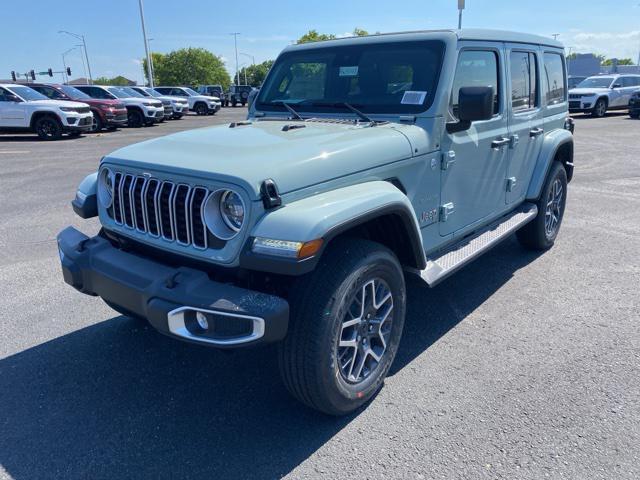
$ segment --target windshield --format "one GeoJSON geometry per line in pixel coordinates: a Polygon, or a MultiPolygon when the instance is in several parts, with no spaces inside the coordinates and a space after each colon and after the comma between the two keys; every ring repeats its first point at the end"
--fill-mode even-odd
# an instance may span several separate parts
{"type": "Polygon", "coordinates": [[[71,98],[78,99],[91,99],[91,97],[85,93],[71,86],[65,85],[61,85],[59,88],[68,96],[71,98]]]}
{"type": "Polygon", "coordinates": [[[152,93],[145,88],[143,87],[136,87],[138,88],[134,89],[138,94],[145,97],[149,97],[152,96],[152,93]]]}
{"type": "Polygon", "coordinates": [[[49,100],[49,98],[42,94],[28,87],[22,86],[12,86],[7,88],[12,92],[20,97],[24,100],[28,101],[37,100],[49,100]]]}
{"type": "Polygon", "coordinates": [[[130,97],[143,98],[146,96],[137,91],[129,87],[121,87],[121,90],[128,94],[129,94],[130,97]]]}
{"type": "Polygon", "coordinates": [[[159,97],[163,96],[161,93],[156,90],[150,88],[145,90],[148,94],[154,97],[159,97]]]}
{"type": "Polygon", "coordinates": [[[589,77],[584,80],[578,84],[576,88],[609,88],[614,80],[612,77],[589,77]]]}
{"type": "Polygon", "coordinates": [[[118,98],[124,99],[125,98],[131,98],[132,95],[129,94],[125,92],[125,91],[118,87],[106,87],[107,91],[113,95],[118,98]]]}
{"type": "Polygon", "coordinates": [[[420,41],[415,42],[364,44],[318,48],[286,52],[279,57],[260,92],[256,107],[268,111],[287,111],[279,103],[286,102],[292,105],[297,111],[325,113],[345,111],[341,104],[348,103],[366,113],[415,113],[427,110],[432,103],[437,85],[445,45],[439,41],[420,41]]]}
{"type": "Polygon", "coordinates": [[[195,96],[200,95],[199,93],[195,91],[190,88],[184,88],[182,89],[190,95],[188,96],[195,96]]]}

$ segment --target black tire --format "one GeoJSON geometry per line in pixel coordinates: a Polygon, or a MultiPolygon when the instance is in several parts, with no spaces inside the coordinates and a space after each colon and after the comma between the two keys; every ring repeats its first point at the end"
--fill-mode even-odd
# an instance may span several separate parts
{"type": "Polygon", "coordinates": [[[603,98],[599,98],[594,105],[591,114],[593,117],[600,118],[605,116],[607,108],[607,101],[603,98]]]}
{"type": "Polygon", "coordinates": [[[546,250],[553,246],[560,229],[566,204],[567,192],[567,177],[566,172],[563,166],[560,162],[554,161],[545,184],[542,190],[539,201],[537,201],[538,213],[534,220],[530,222],[522,228],[518,230],[516,234],[519,241],[524,247],[534,250],[546,250]],[[558,185],[562,188],[561,197],[558,201],[555,189],[558,185]],[[551,227],[547,222],[555,218],[555,226],[551,227]]]}
{"type": "Polygon", "coordinates": [[[69,137],[74,138],[80,137],[82,133],[82,132],[78,130],[75,130],[68,133],[69,137]]]}
{"type": "Polygon", "coordinates": [[[45,115],[38,118],[34,124],[34,129],[40,139],[49,141],[52,140],[58,140],[62,138],[63,130],[61,123],[57,118],[51,115],[45,115]]]}
{"type": "Polygon", "coordinates": [[[280,344],[278,353],[280,370],[285,386],[293,396],[308,406],[330,415],[345,415],[357,409],[367,402],[379,391],[396,354],[404,323],[406,308],[406,290],[402,269],[395,255],[384,246],[367,240],[346,238],[334,241],[327,249],[314,272],[297,281],[289,296],[291,319],[287,336],[280,344]],[[363,293],[374,289],[384,297],[388,291],[392,299],[366,309],[373,317],[360,314],[355,310],[363,320],[355,320],[352,313],[359,297],[364,305],[373,295],[363,293]],[[377,349],[378,361],[370,354],[362,355],[363,348],[377,349]],[[386,347],[381,344],[382,335],[386,336],[386,347]],[[344,321],[358,324],[346,327],[344,321]],[[346,347],[341,340],[355,344],[346,347]],[[379,312],[388,308],[388,315],[379,312]],[[361,362],[369,367],[360,367],[361,362]]]}
{"type": "Polygon", "coordinates": [[[245,107],[247,102],[246,101],[242,101],[242,107],[245,107]]]}
{"type": "Polygon", "coordinates": [[[104,127],[104,123],[101,118],[97,113],[93,112],[93,115],[92,126],[90,130],[91,133],[97,133],[101,131],[104,127]]]}
{"type": "Polygon", "coordinates": [[[178,120],[182,119],[183,115],[184,114],[174,114],[172,117],[173,120],[178,120]]]}
{"type": "Polygon", "coordinates": [[[207,114],[208,108],[206,104],[204,103],[196,103],[194,107],[194,109],[197,115],[202,116],[207,114]]]}
{"type": "Polygon", "coordinates": [[[237,105],[237,102],[234,98],[231,102],[233,108],[234,106],[234,109],[237,105]]]}
{"type": "Polygon", "coordinates": [[[640,111],[629,111],[629,117],[633,119],[637,119],[640,118],[640,111]]]}
{"type": "Polygon", "coordinates": [[[144,114],[143,116],[142,112],[136,109],[128,110],[128,126],[132,128],[141,128],[145,123],[144,114]]]}

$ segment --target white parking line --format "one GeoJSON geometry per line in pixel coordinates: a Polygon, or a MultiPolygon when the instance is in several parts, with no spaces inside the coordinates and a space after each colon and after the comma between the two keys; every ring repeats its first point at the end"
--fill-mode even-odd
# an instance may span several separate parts
{"type": "Polygon", "coordinates": [[[0,150],[0,154],[24,154],[31,153],[30,151],[14,150],[4,151],[0,150]]]}

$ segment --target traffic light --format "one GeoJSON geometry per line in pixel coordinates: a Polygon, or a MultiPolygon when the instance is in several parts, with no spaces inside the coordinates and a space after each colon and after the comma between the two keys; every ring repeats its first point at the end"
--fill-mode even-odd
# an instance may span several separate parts
{"type": "Polygon", "coordinates": [[[11,75],[13,83],[14,81],[15,83],[17,79],[15,71],[11,71],[11,75]]]}
{"type": "Polygon", "coordinates": [[[34,82],[36,78],[35,74],[35,71],[34,70],[30,70],[29,75],[34,82]]]}
{"type": "Polygon", "coordinates": [[[69,67],[67,67],[66,70],[68,76],[71,76],[72,74],[71,72],[71,68],[69,67]]]}
{"type": "Polygon", "coordinates": [[[53,77],[53,73],[52,68],[48,68],[47,72],[50,77],[53,77]]]}

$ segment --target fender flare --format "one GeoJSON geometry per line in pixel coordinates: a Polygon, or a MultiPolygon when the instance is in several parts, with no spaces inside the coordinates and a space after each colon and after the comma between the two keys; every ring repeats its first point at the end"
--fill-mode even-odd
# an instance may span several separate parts
{"type": "Polygon", "coordinates": [[[77,189],[76,195],[74,199],[71,203],[75,213],[84,219],[96,217],[98,215],[97,202],[97,182],[98,172],[93,173],[88,175],[82,180],[77,189]]]}
{"type": "Polygon", "coordinates": [[[565,145],[568,145],[570,149],[570,157],[565,160],[565,168],[570,169],[571,172],[567,171],[568,178],[572,177],[573,167],[573,136],[568,130],[558,129],[544,136],[543,145],[537,159],[526,196],[526,200],[538,200],[548,173],[559,149],[565,145]]]}
{"type": "Polygon", "coordinates": [[[59,116],[56,112],[49,110],[38,110],[40,111],[35,111],[31,114],[30,123],[30,127],[32,130],[35,126],[36,121],[42,117],[46,117],[47,116],[55,118],[59,122],[61,126],[64,124],[59,116]]]}
{"type": "Polygon", "coordinates": [[[290,275],[301,275],[314,269],[327,246],[333,238],[354,228],[383,217],[392,216],[399,221],[411,247],[409,253],[413,267],[423,269],[426,263],[421,233],[414,210],[407,196],[391,183],[384,181],[373,181],[340,188],[294,201],[268,213],[254,226],[240,258],[240,266],[248,269],[290,275]],[[302,260],[255,254],[250,249],[255,237],[302,242],[323,238],[322,248],[316,255],[302,260]]]}

